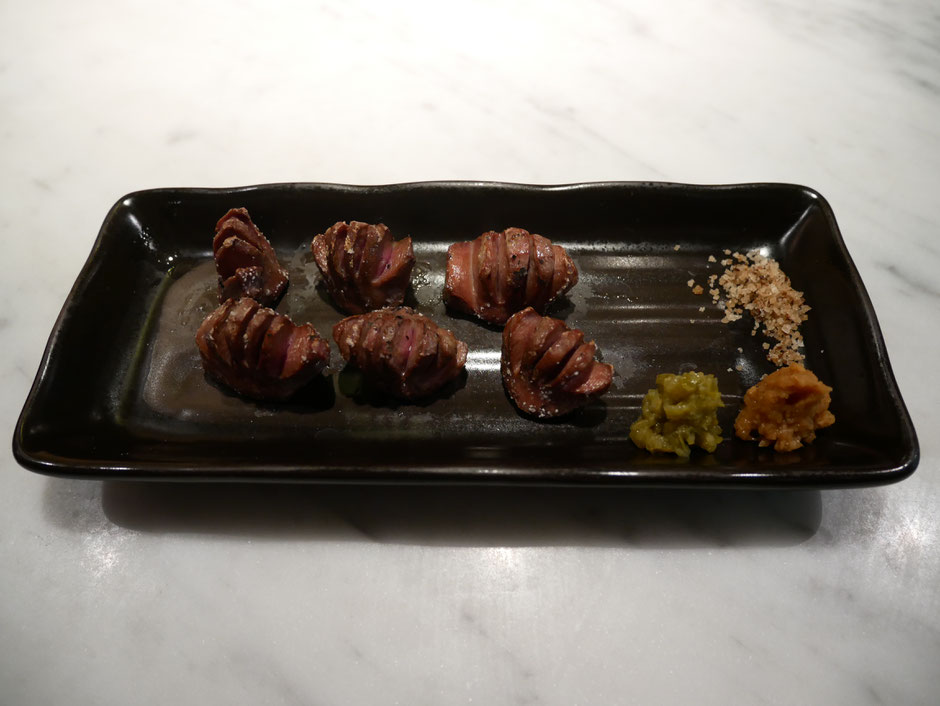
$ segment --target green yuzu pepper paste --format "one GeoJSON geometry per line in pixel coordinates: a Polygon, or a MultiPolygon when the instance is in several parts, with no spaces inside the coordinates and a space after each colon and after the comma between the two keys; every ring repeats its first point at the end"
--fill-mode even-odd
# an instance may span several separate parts
{"type": "Polygon", "coordinates": [[[692,371],[680,375],[663,373],[656,377],[656,389],[651,389],[644,397],[641,417],[630,426],[630,438],[638,446],[652,452],[674,453],[682,457],[690,456],[690,446],[695,444],[711,454],[722,440],[721,431],[717,419],[717,409],[723,406],[718,388],[717,380],[714,375],[692,371]]]}

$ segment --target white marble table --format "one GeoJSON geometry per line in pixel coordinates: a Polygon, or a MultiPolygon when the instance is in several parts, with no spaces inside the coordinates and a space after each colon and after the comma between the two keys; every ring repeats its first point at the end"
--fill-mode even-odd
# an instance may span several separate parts
{"type": "Polygon", "coordinates": [[[0,14],[0,223],[5,252],[0,327],[3,429],[11,434],[53,322],[110,205],[125,192],[159,186],[220,186],[282,181],[381,183],[447,178],[550,183],[590,180],[658,180],[707,183],[778,181],[808,184],[828,197],[877,311],[896,375],[920,436],[921,468],[901,484],[874,489],[793,493],[496,491],[431,489],[159,487],[48,479],[19,468],[8,451],[0,479],[0,704],[612,704],[617,703],[934,704],[940,701],[940,450],[936,441],[940,226],[936,204],[940,167],[940,19],[934,3],[868,0],[751,2],[489,2],[448,8],[446,3],[151,3],[90,0],[3,4],[0,14]]]}

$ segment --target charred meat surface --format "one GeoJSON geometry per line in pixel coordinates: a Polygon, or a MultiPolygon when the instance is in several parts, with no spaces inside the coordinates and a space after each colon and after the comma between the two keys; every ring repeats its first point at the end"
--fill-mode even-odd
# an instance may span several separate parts
{"type": "Polygon", "coordinates": [[[524,412],[543,418],[560,416],[568,413],[606,392],[611,385],[614,371],[612,366],[595,360],[596,345],[593,341],[585,342],[582,331],[568,328],[563,321],[540,315],[530,306],[511,317],[504,328],[501,361],[501,369],[504,385],[513,402],[524,412]]]}
{"type": "Polygon", "coordinates": [[[459,375],[465,364],[468,350],[467,344],[457,339],[452,332],[437,325],[430,319],[405,306],[397,309],[387,309],[345,318],[333,327],[333,336],[344,359],[356,365],[376,386],[397,397],[405,399],[417,399],[431,394],[459,375]]]}
{"type": "Polygon", "coordinates": [[[228,299],[204,320],[196,335],[196,342],[206,372],[240,394],[257,400],[282,400],[288,398],[313,379],[329,363],[329,345],[310,324],[295,325],[289,318],[261,305],[252,298],[245,297],[238,299],[228,299]]]}
{"type": "Polygon", "coordinates": [[[444,293],[444,299],[448,307],[461,312],[475,315],[491,324],[505,324],[511,315],[527,307],[531,307],[540,313],[544,313],[549,304],[573,287],[578,282],[578,269],[563,247],[553,244],[546,238],[519,228],[509,228],[501,232],[490,231],[471,241],[455,243],[448,248],[444,293]]]}
{"type": "Polygon", "coordinates": [[[278,261],[273,247],[252,221],[246,208],[233,208],[218,221],[213,242],[213,250],[219,281],[221,302],[242,297],[251,297],[263,305],[273,305],[281,298],[288,284],[288,274],[278,261]]]}
{"type": "Polygon", "coordinates": [[[385,224],[374,225],[356,221],[348,223],[338,222],[325,232],[314,237],[312,245],[313,254],[326,286],[338,307],[348,313],[355,314],[391,306],[400,306],[403,302],[415,261],[411,237],[395,242],[385,224]]]}

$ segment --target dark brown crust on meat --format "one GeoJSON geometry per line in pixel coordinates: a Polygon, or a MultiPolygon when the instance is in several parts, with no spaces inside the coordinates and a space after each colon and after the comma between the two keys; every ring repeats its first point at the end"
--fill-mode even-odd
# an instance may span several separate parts
{"type": "Polygon", "coordinates": [[[252,221],[246,208],[233,208],[218,221],[213,242],[213,250],[219,281],[220,302],[245,297],[251,297],[263,305],[274,305],[285,292],[288,284],[288,273],[279,263],[273,247],[252,221]]]}
{"type": "Polygon", "coordinates": [[[310,324],[297,326],[286,316],[278,314],[249,297],[228,299],[205,319],[196,335],[196,343],[207,373],[242,395],[259,400],[282,400],[291,396],[315,377],[329,363],[329,345],[310,324]]]}
{"type": "Polygon", "coordinates": [[[530,305],[541,314],[557,298],[572,288],[578,281],[578,269],[563,247],[551,243],[548,239],[520,228],[509,228],[501,232],[489,231],[474,240],[452,244],[448,252],[443,299],[449,308],[478,317],[491,324],[505,324],[511,315],[530,305]]]}
{"type": "Polygon", "coordinates": [[[614,371],[612,366],[595,360],[596,345],[593,341],[585,342],[581,331],[568,328],[561,320],[540,316],[531,306],[511,316],[504,329],[501,360],[501,370],[504,386],[513,402],[523,411],[541,418],[557,417],[568,413],[605,393],[611,385],[614,371]]]}
{"type": "Polygon", "coordinates": [[[468,349],[466,343],[458,340],[451,331],[438,326],[430,319],[405,306],[348,317],[333,326],[333,337],[344,359],[354,364],[378,387],[388,393],[403,399],[415,399],[428,396],[458,376],[466,363],[468,349]]]}
{"type": "Polygon", "coordinates": [[[314,238],[311,249],[326,286],[338,307],[348,313],[355,314],[391,306],[399,306],[403,303],[415,260],[410,236],[395,242],[387,227],[381,223],[374,225],[356,221],[348,223],[339,222],[314,238]]]}

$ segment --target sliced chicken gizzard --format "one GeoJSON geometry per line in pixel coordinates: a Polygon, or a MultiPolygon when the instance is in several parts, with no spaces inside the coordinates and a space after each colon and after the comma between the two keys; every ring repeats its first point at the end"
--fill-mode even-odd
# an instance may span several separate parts
{"type": "Polygon", "coordinates": [[[501,371],[504,385],[513,402],[524,412],[543,418],[561,416],[574,410],[606,392],[612,382],[613,366],[595,361],[596,344],[592,341],[585,343],[582,331],[568,328],[563,321],[541,316],[531,307],[512,315],[504,328],[501,361],[501,371]]]}
{"type": "Polygon", "coordinates": [[[466,343],[460,341],[448,330],[438,326],[430,319],[406,307],[394,309],[386,309],[346,318],[334,326],[333,337],[344,359],[354,364],[381,389],[397,397],[405,399],[417,399],[431,394],[458,376],[466,362],[468,349],[466,343]]]}
{"type": "Polygon", "coordinates": [[[326,286],[338,307],[348,313],[355,314],[391,306],[399,306],[403,303],[415,260],[410,236],[395,242],[387,227],[381,223],[376,225],[353,221],[349,223],[338,222],[325,232],[314,237],[311,249],[326,286]]]}
{"type": "Polygon", "coordinates": [[[472,241],[454,243],[448,250],[444,294],[444,299],[448,307],[461,312],[475,315],[488,323],[504,325],[511,315],[528,306],[543,314],[550,303],[573,287],[578,282],[578,269],[563,247],[553,244],[548,239],[520,228],[509,228],[501,232],[489,231],[472,241]]]}
{"type": "Polygon", "coordinates": [[[233,208],[218,221],[213,242],[213,251],[219,280],[220,302],[231,298],[250,297],[265,305],[274,305],[280,298],[288,286],[288,273],[279,263],[273,247],[252,221],[246,208],[233,208]]]}
{"type": "Polygon", "coordinates": [[[282,400],[288,398],[313,379],[329,363],[329,345],[310,324],[295,325],[289,318],[259,304],[252,298],[244,297],[239,299],[228,299],[205,319],[196,334],[196,341],[205,370],[213,377],[244,396],[260,400],[282,400]]]}

